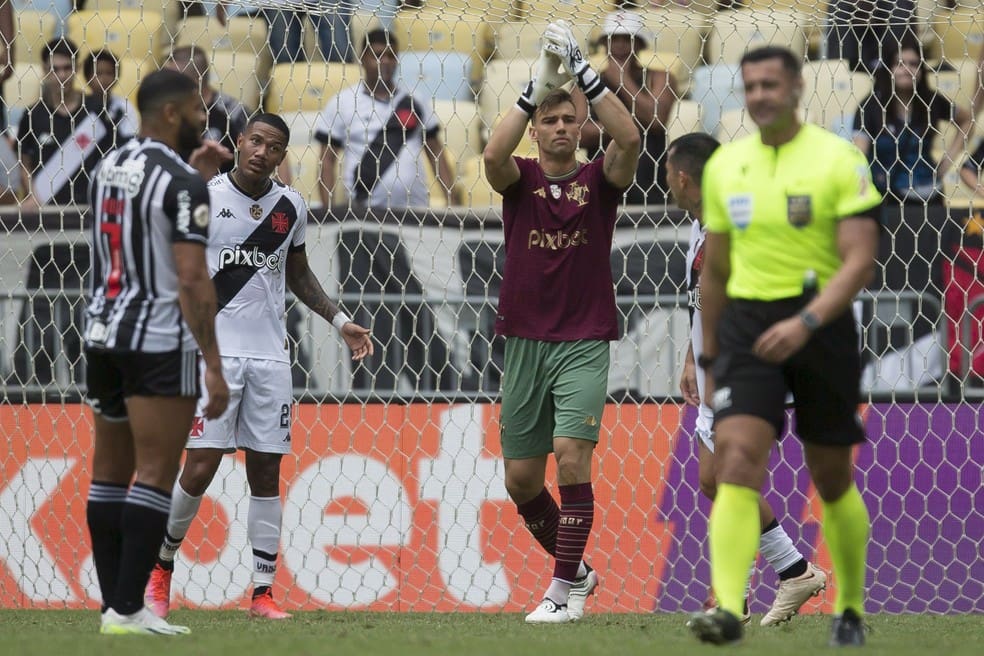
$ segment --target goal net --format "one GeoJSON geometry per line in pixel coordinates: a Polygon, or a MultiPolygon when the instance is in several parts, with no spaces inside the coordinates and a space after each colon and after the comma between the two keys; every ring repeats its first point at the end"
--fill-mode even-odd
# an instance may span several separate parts
{"type": "MultiPolygon", "coordinates": [[[[619,215],[611,257],[622,338],[615,342],[596,470],[597,511],[586,557],[604,581],[592,607],[617,613],[700,609],[708,594],[707,502],[698,491],[694,414],[677,392],[689,334],[684,277],[690,219],[666,198],[664,149],[676,136],[703,130],[725,142],[755,132],[744,107],[739,60],[750,47],[780,43],[804,59],[801,117],[856,142],[879,167],[886,190],[877,278],[855,302],[865,366],[862,416],[870,441],[856,451],[860,487],[873,519],[867,578],[869,612],[984,612],[982,477],[984,453],[978,418],[984,391],[981,321],[984,316],[984,224],[978,120],[984,11],[978,1],[632,0],[617,6],[610,0],[362,0],[249,0],[221,3],[88,0],[76,10],[56,0],[33,0],[15,10],[11,75],[3,87],[8,138],[0,141],[2,243],[0,247],[0,426],[8,446],[0,462],[0,604],[12,607],[97,607],[99,598],[85,523],[85,494],[91,474],[92,417],[83,404],[85,367],[80,338],[90,257],[83,181],[88,156],[125,139],[139,80],[184,52],[205,56],[202,93],[211,113],[277,112],[292,128],[287,159],[278,174],[308,201],[307,257],[326,289],[359,323],[372,326],[377,353],[354,367],[333,328],[295,301],[287,310],[295,396],[291,455],[283,460],[284,530],[276,586],[287,607],[403,611],[520,611],[534,606],[549,579],[551,564],[527,532],[505,492],[497,421],[504,346],[493,334],[503,255],[500,197],[485,180],[481,155],[488,136],[527,84],[548,21],[568,19],[596,71],[609,67],[613,33],[634,35],[632,54],[646,71],[624,81],[637,95],[625,98],[646,136],[639,174],[619,215]],[[355,192],[353,152],[346,147],[366,126],[341,116],[335,96],[363,80],[362,43],[376,29],[387,30],[398,52],[397,86],[415,97],[413,112],[425,130],[407,129],[404,142],[387,147],[419,151],[419,163],[390,152],[373,163],[398,161],[391,186],[367,198],[355,192]],[[102,50],[115,60],[115,122],[99,124],[112,102],[91,87],[85,63],[102,50]],[[73,102],[84,92],[102,103],[89,129],[82,118],[43,120],[44,103],[73,102]],[[60,35],[75,45],[70,74],[60,81],[44,53],[60,35]],[[925,123],[897,111],[906,74],[925,123]],[[420,145],[435,134],[442,149],[420,145]]],[[[240,607],[249,593],[252,562],[245,537],[248,496],[243,459],[226,457],[177,560],[174,603],[199,608],[240,607]]],[[[788,437],[774,451],[765,495],[801,552],[829,571],[830,559],[819,529],[819,507],[797,439],[788,437]]],[[[762,612],[773,600],[777,577],[763,565],[753,576],[751,611],[762,612]]],[[[606,139],[587,116],[579,158],[596,158],[606,139]]],[[[215,136],[233,147],[239,128],[232,119],[215,136]]],[[[535,142],[525,137],[515,154],[535,157],[535,142]]],[[[805,609],[830,611],[833,592],[805,609]]]]}

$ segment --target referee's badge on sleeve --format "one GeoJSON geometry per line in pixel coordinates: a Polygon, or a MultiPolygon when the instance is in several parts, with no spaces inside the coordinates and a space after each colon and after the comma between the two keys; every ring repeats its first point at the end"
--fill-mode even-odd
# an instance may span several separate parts
{"type": "Polygon", "coordinates": [[[745,229],[750,224],[753,210],[753,200],[751,194],[737,194],[733,195],[729,195],[727,201],[727,210],[731,221],[734,226],[740,229],[745,229]]]}
{"type": "Polygon", "coordinates": [[[812,203],[810,195],[789,195],[787,198],[787,217],[790,224],[795,227],[804,227],[810,223],[812,219],[812,203]]]}

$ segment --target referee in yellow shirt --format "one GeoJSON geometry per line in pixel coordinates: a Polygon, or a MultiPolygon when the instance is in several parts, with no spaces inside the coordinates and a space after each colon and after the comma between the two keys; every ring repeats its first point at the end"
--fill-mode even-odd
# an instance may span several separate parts
{"type": "Polygon", "coordinates": [[[719,490],[710,516],[709,537],[713,586],[720,608],[693,616],[688,625],[700,640],[721,645],[739,641],[746,582],[759,540],[758,504],[771,448],[783,432],[786,392],[793,394],[797,432],[803,441],[806,461],[823,505],[823,530],[838,585],[831,645],[860,645],[864,643],[863,609],[866,548],[869,535],[869,516],[853,478],[852,447],[866,439],[859,417],[861,363],[857,327],[850,307],[855,295],[872,279],[877,249],[881,198],[873,184],[865,157],[852,144],[819,127],[801,123],[796,114],[803,86],[800,60],[786,48],[769,46],[747,52],[741,63],[747,110],[761,132],[722,146],[707,163],[702,182],[703,210],[707,232],[704,267],[701,279],[704,345],[697,362],[708,371],[707,395],[713,402],[719,490]]]}

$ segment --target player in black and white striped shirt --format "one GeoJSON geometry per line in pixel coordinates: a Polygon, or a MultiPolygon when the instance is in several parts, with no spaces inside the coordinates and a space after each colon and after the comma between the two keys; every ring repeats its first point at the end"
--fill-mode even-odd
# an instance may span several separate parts
{"type": "Polygon", "coordinates": [[[87,507],[87,519],[103,604],[101,633],[113,634],[187,634],[187,628],[168,624],[143,607],[143,591],[166,527],[172,489],[199,393],[196,342],[205,362],[209,403],[204,410],[206,417],[219,417],[227,405],[229,392],[224,380],[215,333],[216,294],[206,266],[205,249],[208,240],[209,196],[202,174],[213,175],[220,161],[232,156],[217,144],[200,142],[206,114],[195,84],[179,74],[163,71],[146,76],[138,90],[137,103],[142,122],[139,138],[108,154],[97,168],[90,185],[93,263],[85,337],[88,401],[93,410],[95,432],[92,477],[87,507]],[[194,168],[181,159],[187,153],[194,168]]]}

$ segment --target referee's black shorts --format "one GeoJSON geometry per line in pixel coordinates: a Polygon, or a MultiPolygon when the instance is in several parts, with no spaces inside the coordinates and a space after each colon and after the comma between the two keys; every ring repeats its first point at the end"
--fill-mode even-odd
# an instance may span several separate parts
{"type": "Polygon", "coordinates": [[[796,423],[795,432],[805,441],[821,445],[839,446],[864,442],[865,436],[859,416],[861,364],[857,326],[850,310],[818,330],[801,350],[784,363],[774,364],[763,361],[752,353],[753,344],[763,332],[779,321],[797,314],[809,301],[804,297],[770,301],[733,300],[726,307],[719,326],[720,353],[712,368],[715,378],[714,411],[716,423],[727,416],[750,415],[769,421],[780,437],[783,433],[787,392],[792,392],[796,423]]]}

